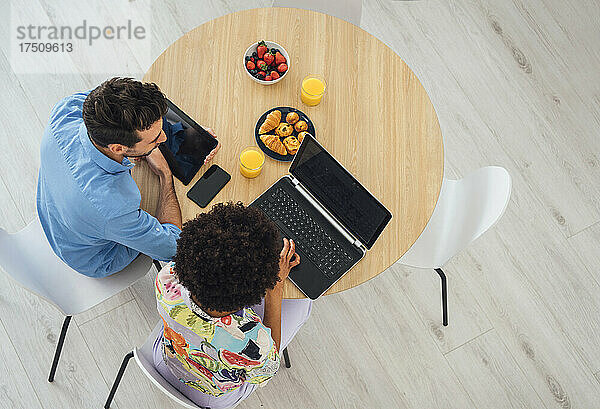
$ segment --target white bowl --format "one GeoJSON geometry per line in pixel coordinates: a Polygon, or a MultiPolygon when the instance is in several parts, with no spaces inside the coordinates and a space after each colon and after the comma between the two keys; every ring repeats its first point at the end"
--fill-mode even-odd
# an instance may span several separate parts
{"type": "Polygon", "coordinates": [[[290,70],[290,59],[288,54],[286,50],[280,45],[274,42],[265,40],[265,43],[269,50],[273,48],[277,48],[285,58],[288,68],[278,79],[270,81],[266,81],[258,79],[250,74],[246,67],[245,56],[252,56],[252,54],[256,49],[258,42],[254,43],[248,47],[243,57],[242,61],[244,70],[249,77],[256,82],[263,85],[271,85],[276,83],[282,80],[290,70]]]}

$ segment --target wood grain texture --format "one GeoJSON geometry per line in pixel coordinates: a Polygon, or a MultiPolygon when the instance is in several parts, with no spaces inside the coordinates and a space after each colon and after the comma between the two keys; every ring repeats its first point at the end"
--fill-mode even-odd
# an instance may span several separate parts
{"type": "MultiPolygon", "coordinates": [[[[501,336],[502,340],[522,369],[527,379],[547,407],[560,408],[593,407],[600,399],[600,392],[589,368],[578,352],[558,321],[566,316],[557,317],[548,307],[541,295],[528,281],[523,275],[522,256],[513,256],[509,243],[515,236],[505,237],[499,232],[486,233],[486,246],[476,244],[470,249],[456,257],[450,264],[456,263],[464,267],[460,272],[466,279],[470,289],[486,312],[495,330],[501,336]]],[[[571,318],[579,320],[581,316],[571,318]]]]}
{"type": "Polygon", "coordinates": [[[54,383],[49,383],[47,380],[64,317],[56,308],[18,286],[2,271],[1,276],[3,284],[0,288],[0,316],[12,343],[16,348],[20,360],[27,373],[29,380],[34,387],[35,393],[44,406],[65,408],[88,407],[100,407],[108,393],[108,388],[99,372],[98,367],[90,357],[90,351],[77,325],[73,321],[69,326],[54,383]]]}
{"type": "Polygon", "coordinates": [[[0,51],[0,94],[4,100],[3,108],[0,112],[0,154],[0,176],[6,185],[10,186],[9,193],[22,217],[28,221],[33,219],[35,208],[35,193],[39,161],[39,147],[43,130],[43,125],[39,120],[36,113],[11,69],[4,53],[0,51]]]}
{"type": "MultiPolygon", "coordinates": [[[[333,310],[328,313],[328,317],[335,317],[342,322],[354,323],[354,328],[347,331],[348,337],[364,335],[368,347],[351,359],[362,367],[372,354],[381,366],[397,392],[395,396],[404,406],[411,407],[444,408],[475,408],[469,396],[429,335],[426,325],[421,321],[409,301],[397,292],[397,286],[391,275],[386,272],[365,284],[338,295],[342,303],[332,305],[333,310]],[[428,357],[425,364],[423,358],[428,357]]],[[[377,407],[398,407],[386,404],[377,407]]]]}
{"type": "MultiPolygon", "coordinates": [[[[600,338],[591,320],[597,315],[598,251],[600,240],[597,208],[600,90],[597,68],[600,57],[598,46],[600,7],[597,3],[555,0],[498,2],[474,0],[468,2],[364,0],[361,27],[378,38],[403,59],[419,79],[435,107],[444,136],[445,175],[459,178],[475,168],[492,164],[506,167],[513,178],[513,195],[509,209],[497,227],[452,260],[446,268],[450,287],[450,325],[439,342],[435,326],[440,325],[439,296],[435,273],[392,269],[353,290],[319,300],[308,323],[290,345],[291,372],[284,368],[264,391],[259,390],[239,408],[295,408],[293,396],[310,408],[323,401],[322,407],[364,407],[388,409],[391,405],[380,396],[389,394],[395,407],[425,408],[449,407],[455,396],[463,406],[495,409],[508,401],[550,408],[596,408],[600,399],[600,373],[596,368],[600,338]],[[462,345],[459,331],[474,334],[486,328],[484,315],[494,329],[462,345]],[[391,311],[392,323],[373,322],[391,311]],[[446,383],[441,387],[434,386],[440,375],[446,383]],[[447,358],[441,353],[453,344],[447,358]],[[340,376],[361,378],[336,381],[340,376]],[[364,364],[361,357],[378,360],[364,364]]],[[[78,408],[101,407],[118,367],[116,343],[105,349],[85,341],[93,336],[104,340],[105,325],[124,310],[119,308],[92,321],[85,317],[85,338],[77,329],[77,316],[70,329],[54,386],[45,382],[62,318],[52,307],[8,283],[0,292],[0,319],[16,352],[6,349],[4,368],[23,368],[30,381],[8,389],[6,404],[19,401],[21,394],[37,395],[44,408],[78,408]],[[112,360],[104,378],[90,356],[93,349],[95,360],[112,360]]],[[[63,96],[98,85],[105,77],[88,74],[79,76],[15,74],[0,56],[0,114],[4,122],[0,130],[0,226],[14,232],[24,226],[34,208],[39,138],[51,107],[63,96]],[[40,118],[26,127],[18,126],[33,117],[40,118]]],[[[266,2],[184,0],[176,2],[152,2],[152,50],[156,57],[183,34],[210,19],[248,7],[267,6],[266,2]]],[[[139,310],[116,335],[144,338],[156,319],[151,274],[130,289],[139,310]]],[[[133,363],[124,375],[130,382],[143,379],[133,363]]],[[[138,409],[137,403],[127,400],[113,406],[123,409],[138,409]]],[[[34,2],[23,3],[23,10],[37,13],[34,2]]],[[[204,84],[190,83],[196,94],[204,92],[204,84]]],[[[214,117],[198,117],[205,125],[215,125],[214,117]]],[[[224,115],[221,124],[233,120],[241,126],[235,115],[224,115]]],[[[157,391],[150,385],[143,390],[152,398],[157,391]]],[[[0,26],[1,39],[10,27],[6,23],[0,26]]],[[[221,135],[225,125],[214,126],[221,135]]],[[[138,73],[117,73],[141,78],[138,73]]],[[[2,11],[8,0],[0,0],[2,11]]]]}
{"type": "MultiPolygon", "coordinates": [[[[573,93],[583,88],[582,84],[573,84],[564,79],[571,76],[570,64],[563,67],[546,49],[518,11],[519,6],[507,2],[497,3],[479,1],[468,4],[461,2],[441,2],[437,8],[432,4],[422,8],[406,8],[404,13],[395,13],[399,21],[414,20],[412,25],[422,32],[423,39],[441,58],[441,63],[449,69],[474,107],[476,114],[482,118],[545,206],[545,211],[551,215],[567,237],[600,218],[598,199],[598,169],[595,151],[589,141],[587,124],[591,119],[587,113],[587,121],[573,119],[582,115],[573,112],[591,111],[572,101],[581,98],[573,93]],[[467,69],[458,56],[479,55],[467,69]],[[571,144],[575,141],[586,148],[574,150],[571,144]],[[445,27],[450,22],[458,29],[449,31],[445,27]],[[440,24],[422,24],[425,20],[440,24]],[[484,107],[495,107],[487,111],[484,107]]],[[[529,8],[539,8],[530,3],[529,8]]]]}
{"type": "Polygon", "coordinates": [[[18,353],[11,341],[11,337],[0,322],[0,344],[3,346],[0,349],[0,371],[4,374],[0,378],[0,409],[41,409],[42,407],[36,394],[33,392],[35,389],[30,381],[24,368],[18,357],[18,353]]]}
{"type": "Polygon", "coordinates": [[[449,326],[442,326],[441,287],[440,278],[433,269],[418,269],[405,266],[395,263],[386,273],[395,287],[399,289],[398,294],[406,295],[426,326],[430,335],[444,354],[483,333],[491,329],[492,325],[461,277],[451,268],[443,268],[447,277],[449,326]]]}
{"type": "Polygon", "coordinates": [[[139,308],[145,320],[152,329],[160,317],[157,310],[157,303],[155,293],[155,285],[154,285],[157,272],[153,268],[146,275],[131,286],[130,289],[139,308]]]}
{"type": "Polygon", "coordinates": [[[9,233],[12,233],[17,231],[24,227],[26,223],[25,223],[23,218],[20,214],[16,205],[10,194],[9,189],[0,177],[0,209],[4,210],[0,214],[0,227],[9,233]]]}
{"type": "Polygon", "coordinates": [[[600,284],[600,222],[598,222],[575,235],[571,237],[567,240],[571,247],[579,256],[583,261],[590,275],[600,284]]]}
{"type": "MultiPolygon", "coordinates": [[[[231,181],[211,203],[231,200],[249,203],[286,172],[288,165],[268,159],[259,178],[246,180],[239,172],[239,154],[244,147],[255,144],[253,134],[255,122],[262,113],[273,106],[290,105],[302,109],[315,124],[317,139],[393,213],[392,220],[367,256],[326,293],[331,294],[365,282],[391,265],[412,245],[428,221],[438,196],[443,173],[443,147],[437,116],[424,88],[405,63],[379,40],[351,24],[336,18],[312,11],[283,8],[269,8],[237,12],[208,22],[187,33],[167,49],[154,63],[143,80],[157,82],[165,94],[200,123],[215,129],[223,146],[214,161],[232,175],[231,181]],[[249,80],[242,65],[243,54],[250,43],[262,38],[273,40],[284,46],[290,55],[290,70],[286,78],[276,85],[266,87],[249,80]],[[329,83],[326,94],[319,107],[307,107],[300,102],[299,85],[303,77],[310,72],[323,74],[329,83]],[[221,70],[201,62],[212,50],[206,38],[220,37],[221,65],[232,69],[221,70]],[[290,29],[283,31],[272,25],[273,20],[290,29]],[[378,67],[386,67],[386,77],[378,75],[378,67]]],[[[153,213],[157,202],[156,178],[141,165],[132,172],[141,190],[145,209],[153,213]]],[[[177,182],[176,189],[185,221],[192,218],[202,210],[184,195],[189,188],[177,182]]],[[[300,291],[289,282],[285,290],[285,298],[302,298],[300,291]]],[[[194,182],[206,169],[201,169],[194,182]]]]}
{"type": "MultiPolygon", "coordinates": [[[[7,409],[20,408],[24,409],[31,408],[42,408],[32,383],[19,356],[21,343],[10,334],[14,332],[13,320],[0,314],[0,357],[0,373],[4,374],[0,378],[0,408],[7,409]],[[12,340],[16,341],[16,348],[12,340]],[[7,332],[6,327],[12,332],[7,332]],[[15,383],[15,379],[20,380],[15,383]]],[[[4,183],[0,178],[0,212],[0,227],[9,232],[14,232],[23,227],[24,223],[4,183]]],[[[0,268],[2,278],[8,279],[4,271],[0,268]]],[[[5,302],[0,296],[0,304],[5,302]]],[[[14,312],[13,308],[8,308],[9,312],[14,312]]]]}
{"type": "MultiPolygon", "coordinates": [[[[387,407],[402,408],[409,407],[403,391],[391,377],[371,346],[368,341],[376,334],[368,332],[361,321],[350,315],[348,308],[341,298],[342,293],[316,300],[310,318],[303,326],[302,333],[309,336],[301,336],[294,340],[290,346],[296,349],[298,344],[316,368],[314,375],[326,390],[335,408],[359,408],[370,407],[382,408],[387,407]]],[[[354,294],[364,286],[350,290],[350,294],[354,294]]],[[[370,287],[370,282],[364,285],[370,287]]]]}
{"type": "Polygon", "coordinates": [[[503,344],[496,332],[492,330],[471,341],[462,347],[447,354],[446,359],[478,408],[532,409],[545,407],[523,374],[517,363],[503,344]],[[481,380],[486,378],[487,382],[482,384],[481,380]]]}
{"type": "MultiPolygon", "coordinates": [[[[329,392],[330,387],[328,380],[316,375],[323,370],[320,362],[313,359],[311,352],[305,353],[303,346],[303,340],[311,338],[311,333],[303,326],[288,347],[292,368],[286,368],[282,363],[276,376],[271,379],[267,387],[257,389],[254,395],[259,397],[263,407],[268,409],[289,408],[299,408],[316,409],[337,407],[329,392]],[[288,387],[294,385],[293,389],[288,387]]],[[[250,405],[250,402],[244,401],[245,407],[250,408],[259,407],[250,405]]]]}
{"type": "MultiPolygon", "coordinates": [[[[583,289],[590,279],[578,258],[565,246],[557,232],[562,231],[565,236],[564,220],[548,209],[545,193],[541,194],[532,177],[546,180],[544,190],[548,189],[548,178],[553,178],[557,171],[551,160],[544,158],[534,146],[518,148],[518,143],[546,144],[537,134],[525,130],[519,141],[506,127],[516,126],[507,113],[522,109],[507,94],[501,97],[490,96],[486,86],[492,87],[496,93],[510,90],[507,80],[521,71],[498,75],[497,65],[483,66],[480,61],[496,54],[498,48],[477,37],[469,38],[488,22],[481,19],[468,19],[438,3],[422,3],[422,6],[403,7],[394,15],[403,30],[388,30],[388,21],[372,28],[385,39],[402,46],[402,56],[420,66],[425,79],[437,79],[423,82],[435,105],[441,104],[446,108],[440,111],[440,122],[446,138],[446,157],[458,174],[464,174],[475,167],[485,164],[500,164],[508,168],[513,178],[513,196],[509,209],[518,203],[516,213],[507,212],[497,227],[505,226],[511,235],[504,240],[505,249],[492,242],[485,246],[486,269],[472,269],[462,256],[454,260],[449,265],[461,265],[457,271],[472,287],[470,292],[478,298],[483,309],[491,319],[492,323],[519,363],[529,356],[519,351],[519,343],[507,343],[515,324],[500,325],[499,320],[515,320],[514,313],[531,326],[537,317],[526,296],[514,299],[515,307],[495,314],[489,303],[481,303],[481,296],[489,297],[497,303],[507,295],[499,292],[492,281],[488,287],[479,287],[482,280],[490,280],[497,274],[506,286],[525,280],[536,289],[530,299],[540,302],[541,311],[550,311],[555,320],[548,326],[561,325],[548,334],[552,342],[535,340],[538,358],[542,352],[551,362],[557,350],[565,349],[573,352],[594,351],[598,342],[596,326],[589,318],[598,302],[597,292],[583,289]],[[503,253],[514,254],[515,260],[525,264],[508,267],[503,253]],[[456,26],[462,33],[446,29],[445,22],[457,19],[456,26]],[[428,44],[437,52],[430,54],[422,54],[423,44],[428,44]],[[518,155],[530,156],[531,161],[521,162],[518,155]],[[481,59],[471,60],[470,55],[482,55],[481,59]],[[472,49],[472,43],[481,44],[480,49],[472,49]],[[516,270],[523,279],[514,277],[516,270]],[[438,47],[440,39],[446,46],[438,47]],[[507,277],[506,270],[512,270],[507,277]]],[[[597,397],[576,392],[568,392],[566,387],[552,375],[529,368],[524,373],[547,405],[578,406],[566,397],[574,396],[588,405],[597,397]]],[[[577,225],[587,225],[586,218],[594,213],[576,213],[569,204],[590,200],[571,191],[574,187],[549,186],[555,191],[551,200],[562,200],[577,225]]],[[[589,357],[595,357],[593,352],[583,359],[571,354],[576,360],[560,358],[561,367],[556,369],[556,374],[572,373],[564,379],[580,376],[589,389],[589,357]]],[[[547,133],[548,144],[557,143],[565,155],[584,153],[574,144],[565,144],[547,133]]],[[[539,98],[532,96],[530,91],[523,91],[518,96],[539,105],[539,98]]],[[[478,4],[460,5],[469,9],[478,4]]],[[[519,20],[510,16],[511,24],[519,20]]],[[[480,240],[489,240],[485,234],[480,240]]]]}

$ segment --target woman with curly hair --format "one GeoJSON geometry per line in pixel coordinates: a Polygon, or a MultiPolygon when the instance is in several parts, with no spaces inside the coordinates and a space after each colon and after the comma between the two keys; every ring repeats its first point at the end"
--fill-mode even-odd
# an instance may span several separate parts
{"type": "Polygon", "coordinates": [[[280,354],[308,318],[312,305],[312,300],[283,300],[283,284],[291,269],[301,262],[292,240],[281,239],[277,227],[257,209],[245,207],[242,203],[230,203],[217,204],[210,210],[185,223],[177,243],[176,256],[157,275],[155,285],[158,311],[163,321],[163,329],[154,344],[154,365],[163,377],[199,406],[215,409],[232,407],[250,395],[257,386],[264,386],[280,367],[280,354]]]}

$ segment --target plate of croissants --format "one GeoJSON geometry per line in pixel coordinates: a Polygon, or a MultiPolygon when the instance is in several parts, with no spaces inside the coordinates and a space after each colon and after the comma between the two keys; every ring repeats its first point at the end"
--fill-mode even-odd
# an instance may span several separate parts
{"type": "Polygon", "coordinates": [[[309,134],[314,137],[315,131],[312,121],[301,111],[292,107],[276,107],[265,112],[258,120],[255,127],[255,138],[258,145],[267,156],[279,161],[291,162],[299,148],[305,135],[309,134]]]}

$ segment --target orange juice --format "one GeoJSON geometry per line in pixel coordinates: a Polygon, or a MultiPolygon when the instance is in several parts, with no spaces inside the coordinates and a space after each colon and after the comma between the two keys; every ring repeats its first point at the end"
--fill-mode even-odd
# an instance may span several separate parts
{"type": "Polygon", "coordinates": [[[240,171],[242,175],[248,178],[253,178],[257,177],[260,173],[264,162],[264,155],[258,148],[250,147],[243,150],[240,156],[240,171]]]}
{"type": "Polygon", "coordinates": [[[315,106],[320,103],[325,91],[326,85],[325,81],[322,77],[316,76],[311,75],[304,78],[302,82],[301,89],[301,99],[304,104],[311,106],[315,106]]]}

